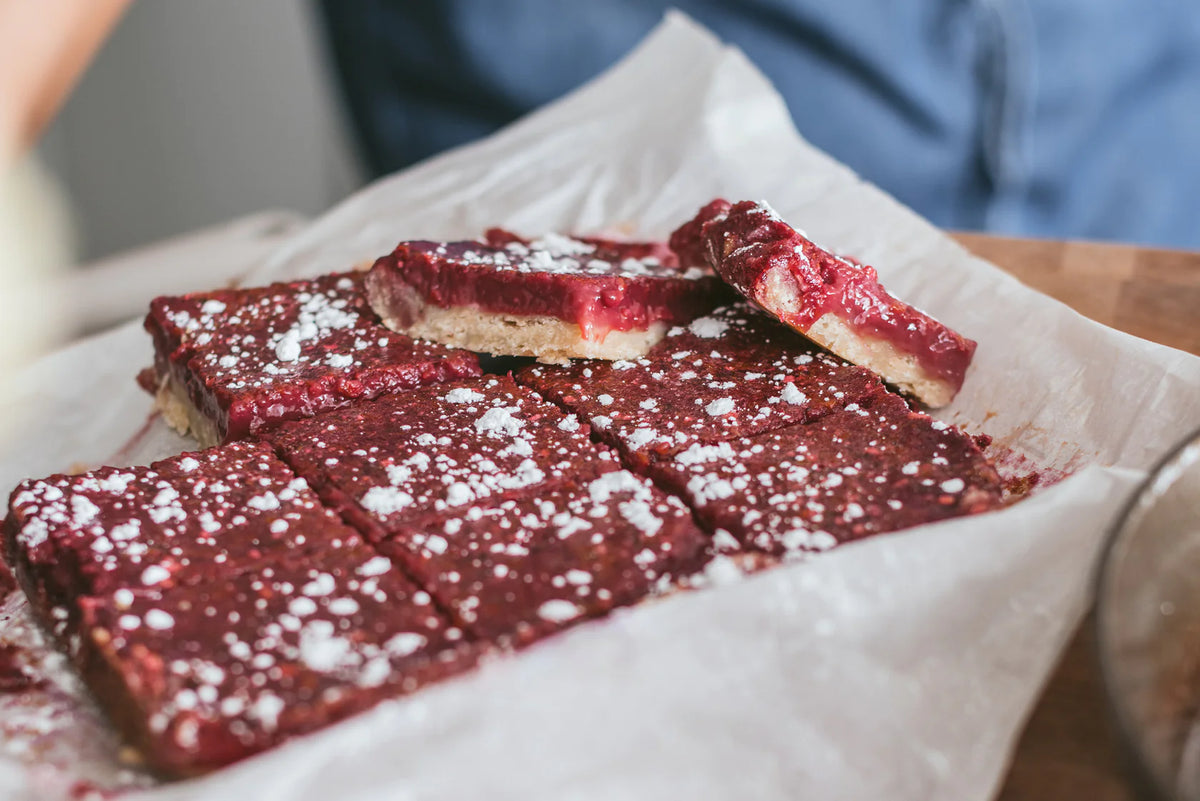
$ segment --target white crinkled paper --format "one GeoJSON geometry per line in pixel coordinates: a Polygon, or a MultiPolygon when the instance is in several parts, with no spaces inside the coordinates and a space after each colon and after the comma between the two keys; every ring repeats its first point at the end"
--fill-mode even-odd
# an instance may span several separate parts
{"type": "MultiPolygon", "coordinates": [[[[1089,574],[1104,533],[1123,500],[1158,455],[1200,422],[1200,359],[1103,328],[988,265],[800,139],[780,98],[744,56],[680,15],[671,15],[631,56],[589,85],[494,136],[377,182],[305,228],[251,275],[254,282],[340,270],[387,252],[401,239],[470,237],[497,223],[525,233],[602,230],[663,237],[713,197],[764,199],[821,243],[877,265],[885,286],[980,342],[975,362],[957,402],[937,416],[987,434],[1045,466],[1077,470],[1072,477],[1010,509],[872,539],[732,584],[652,603],[561,635],[520,655],[403,699],[210,776],[153,790],[155,798],[204,799],[612,799],[987,799],[994,793],[1025,715],[1085,607],[1089,574]]],[[[151,405],[131,379],[152,357],[148,339],[134,323],[44,360],[27,375],[33,419],[0,464],[3,485],[62,469],[72,462],[108,460],[146,421],[151,405]]],[[[187,444],[152,421],[149,434],[118,458],[141,462],[180,450],[187,444]]],[[[13,759],[0,764],[0,788],[18,787],[29,771],[13,759]]]]}

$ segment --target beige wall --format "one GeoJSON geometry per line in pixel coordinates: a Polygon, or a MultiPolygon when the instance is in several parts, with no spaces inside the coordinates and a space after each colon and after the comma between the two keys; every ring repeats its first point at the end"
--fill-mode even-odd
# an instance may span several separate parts
{"type": "Polygon", "coordinates": [[[64,184],[74,207],[81,260],[88,260],[266,208],[287,208],[310,214],[321,211],[353,189],[360,180],[340,120],[340,108],[327,74],[315,15],[304,0],[139,0],[116,30],[47,134],[40,148],[44,159],[64,184]]]}

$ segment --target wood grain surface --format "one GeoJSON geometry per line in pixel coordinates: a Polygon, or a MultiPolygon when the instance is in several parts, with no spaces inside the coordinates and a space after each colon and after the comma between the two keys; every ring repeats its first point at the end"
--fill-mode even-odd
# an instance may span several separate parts
{"type": "Polygon", "coordinates": [[[1200,355],[1200,253],[1195,253],[1086,242],[1066,242],[1012,239],[961,233],[952,235],[964,246],[1021,279],[1024,283],[1061,301],[1094,320],[1135,335],[1200,355]]]}
{"type": "MultiPolygon", "coordinates": [[[[1009,239],[975,234],[953,234],[960,243],[1028,284],[1102,323],[1146,339],[1200,354],[1200,254],[1099,243],[1009,239]]],[[[1089,615],[1063,656],[1024,730],[999,799],[1003,801],[1059,801],[1063,799],[1094,801],[1133,801],[1136,797],[1124,779],[1121,750],[1110,721],[1096,658],[1093,616],[1089,615]]]]}

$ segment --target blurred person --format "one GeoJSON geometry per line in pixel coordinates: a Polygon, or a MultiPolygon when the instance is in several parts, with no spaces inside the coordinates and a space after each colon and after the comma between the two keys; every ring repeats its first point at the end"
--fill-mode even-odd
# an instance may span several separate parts
{"type": "MultiPolygon", "coordinates": [[[[18,367],[51,342],[64,325],[57,315],[52,279],[56,270],[70,264],[71,236],[65,202],[30,150],[37,138],[55,114],[126,6],[129,0],[0,0],[0,51],[5,57],[0,72],[0,299],[4,299],[0,322],[0,394],[11,397],[6,384],[18,367]]],[[[7,414],[0,422],[0,438],[14,421],[7,414]]]]}
{"type": "Polygon", "coordinates": [[[627,53],[674,5],[744,51],[781,92],[802,135],[941,227],[1059,238],[1113,239],[1200,248],[1197,191],[1200,181],[1200,4],[1167,0],[600,0],[567,3],[556,0],[320,0],[330,44],[367,167],[377,176],[487,134],[576,87],[627,53]]]}

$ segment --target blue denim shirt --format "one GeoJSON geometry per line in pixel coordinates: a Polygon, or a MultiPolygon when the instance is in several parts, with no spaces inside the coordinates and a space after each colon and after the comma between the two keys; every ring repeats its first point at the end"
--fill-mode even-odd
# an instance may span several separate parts
{"type": "Polygon", "coordinates": [[[1126,240],[1200,248],[1200,4],[1188,0],[566,0],[321,0],[332,48],[367,163],[376,174],[392,171],[449,147],[480,137],[581,84],[621,57],[658,23],[668,6],[678,7],[745,52],[781,91],[803,136],[941,226],[1039,236],[1126,240]]]}

